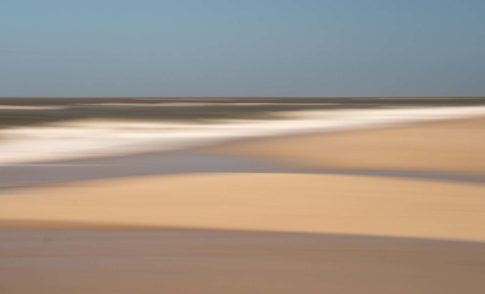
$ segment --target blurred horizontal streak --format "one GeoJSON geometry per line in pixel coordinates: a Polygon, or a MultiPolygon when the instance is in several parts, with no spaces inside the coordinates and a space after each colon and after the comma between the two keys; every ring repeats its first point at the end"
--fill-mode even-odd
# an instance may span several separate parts
{"type": "Polygon", "coordinates": [[[335,288],[340,293],[443,293],[479,293],[485,286],[483,275],[485,248],[482,243],[441,241],[407,238],[393,238],[328,234],[305,234],[239,231],[91,231],[35,230],[0,231],[0,253],[3,257],[0,266],[0,281],[6,292],[13,293],[21,288],[22,293],[62,293],[71,292],[99,294],[147,291],[155,293],[297,293],[336,293],[335,288]]]}
{"type": "MultiPolygon", "coordinates": [[[[406,123],[437,121],[448,119],[485,116],[485,97],[439,98],[415,98],[164,98],[0,98],[0,186],[4,188],[110,178],[163,174],[245,172],[250,173],[294,173],[354,175],[396,177],[438,181],[455,181],[481,184],[485,182],[484,177],[464,170],[406,167],[402,165],[369,167],[361,166],[350,167],[337,165],[352,155],[360,155],[371,161],[398,159],[404,162],[414,161],[410,153],[391,153],[386,159],[380,151],[374,157],[366,154],[365,150],[400,149],[418,151],[426,157],[436,150],[456,158],[466,166],[476,162],[461,149],[445,149],[452,141],[473,142],[480,140],[481,125],[475,126],[468,136],[463,127],[452,132],[463,135],[451,140],[449,126],[442,126],[440,132],[417,133],[415,142],[403,142],[400,133],[390,138],[378,136],[373,144],[355,148],[362,140],[358,138],[338,145],[334,154],[324,150],[330,145],[326,135],[315,141],[277,142],[268,153],[258,157],[242,152],[236,155],[216,152],[212,155],[198,147],[225,142],[294,134],[332,132],[393,126],[406,123]],[[297,163],[284,163],[271,156],[292,144],[299,147],[287,157],[297,163]],[[310,155],[324,158],[320,166],[305,165],[296,159],[310,155]],[[432,134],[447,139],[442,141],[433,139],[432,134]]],[[[263,149],[267,151],[268,146],[263,143],[263,149]]]]}
{"type": "Polygon", "coordinates": [[[354,109],[373,109],[385,107],[425,107],[448,106],[485,106],[485,97],[428,97],[352,98],[303,98],[270,98],[266,97],[256,98],[141,98],[0,98],[0,127],[27,125],[68,120],[85,119],[145,119],[168,120],[250,118],[269,118],[268,112],[278,113],[284,111],[319,110],[354,109]]]}
{"type": "MultiPolygon", "coordinates": [[[[145,119],[132,120],[124,119],[119,120],[107,119],[100,120],[82,119],[74,119],[53,123],[46,123],[29,126],[4,128],[0,130],[0,163],[14,163],[64,159],[111,156],[149,151],[175,150],[207,145],[245,138],[258,138],[277,135],[284,135],[314,132],[332,132],[346,130],[381,127],[400,124],[472,117],[485,115],[485,106],[477,107],[461,107],[396,108],[374,109],[358,109],[346,108],[331,110],[314,110],[275,112],[266,113],[266,118],[247,116],[213,120],[197,120],[186,113],[183,121],[170,121],[169,117],[161,116],[157,121],[145,119]]],[[[128,107],[128,111],[149,117],[146,111],[134,110],[128,107]]],[[[217,111],[216,114],[235,115],[224,111],[217,111]]]]}
{"type": "Polygon", "coordinates": [[[333,169],[315,169],[301,168],[296,165],[291,165],[268,159],[223,155],[214,155],[174,152],[136,154],[128,156],[78,160],[60,162],[37,164],[0,165],[0,189],[82,181],[139,176],[202,173],[281,173],[350,175],[405,178],[432,181],[444,181],[461,182],[477,184],[485,184],[485,176],[445,172],[421,171],[333,169]]]}

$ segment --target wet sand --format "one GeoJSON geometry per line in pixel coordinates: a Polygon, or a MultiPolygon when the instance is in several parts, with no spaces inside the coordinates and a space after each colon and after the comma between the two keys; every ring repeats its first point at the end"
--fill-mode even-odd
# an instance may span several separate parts
{"type": "Polygon", "coordinates": [[[291,138],[285,137],[239,143],[221,147],[209,148],[208,151],[220,154],[234,154],[276,159],[302,165],[308,168],[376,170],[444,171],[451,172],[485,174],[485,118],[472,118],[474,119],[453,120],[442,122],[432,122],[396,127],[349,131],[330,134],[318,134],[295,136],[291,138]]]}
{"type": "Polygon", "coordinates": [[[147,232],[109,232],[43,230],[15,232],[0,231],[0,292],[5,293],[63,294],[68,293],[84,294],[127,293],[265,293],[367,293],[371,294],[388,293],[480,293],[485,286],[485,245],[477,243],[451,242],[396,238],[376,238],[357,236],[276,233],[191,231],[181,232],[169,231],[147,232]]]}
{"type": "Polygon", "coordinates": [[[411,179],[425,181],[457,182],[475,184],[485,184],[485,175],[440,171],[421,171],[417,170],[409,171],[392,170],[340,169],[311,168],[288,162],[267,158],[254,158],[247,156],[225,154],[207,154],[202,151],[192,150],[183,152],[157,152],[100,158],[93,158],[29,164],[0,165],[0,195],[7,194],[12,190],[46,186],[56,184],[79,182],[87,182],[95,180],[116,179],[145,176],[166,175],[177,175],[203,173],[209,174],[218,173],[248,173],[311,174],[344,175],[381,177],[411,179]]]}

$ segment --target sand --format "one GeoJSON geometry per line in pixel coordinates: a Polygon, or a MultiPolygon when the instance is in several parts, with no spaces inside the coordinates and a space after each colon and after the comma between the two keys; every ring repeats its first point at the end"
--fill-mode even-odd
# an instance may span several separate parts
{"type": "Polygon", "coordinates": [[[328,134],[317,134],[297,136],[291,138],[285,137],[254,141],[214,148],[210,148],[206,151],[222,154],[232,154],[271,158],[287,161],[309,167],[333,169],[405,170],[412,171],[438,171],[485,174],[485,118],[478,118],[431,123],[422,123],[418,124],[367,130],[359,130],[328,134]]]}
{"type": "Polygon", "coordinates": [[[0,198],[0,226],[6,227],[43,226],[53,223],[57,226],[70,227],[125,227],[206,229],[348,234],[469,240],[485,240],[483,225],[485,221],[485,186],[460,184],[423,182],[406,180],[345,176],[279,174],[203,174],[193,175],[126,179],[88,184],[79,184],[24,194],[4,195],[0,198]]]}
{"type": "Polygon", "coordinates": [[[375,238],[347,236],[241,232],[176,232],[172,231],[150,232],[102,232],[80,231],[75,232],[42,230],[42,231],[0,232],[0,292],[11,294],[44,294],[169,293],[173,294],[228,293],[286,294],[293,293],[357,293],[380,294],[429,293],[433,294],[462,293],[481,293],[485,286],[485,248],[483,244],[391,238],[375,238]]]}
{"type": "MultiPolygon", "coordinates": [[[[105,293],[279,293],[440,293],[481,293],[485,287],[485,186],[481,184],[454,183],[362,176],[295,174],[222,173],[122,178],[4,192],[0,197],[0,293],[18,294],[105,293]]],[[[267,157],[313,167],[352,169],[432,170],[484,174],[484,118],[325,135],[309,135],[263,140],[224,146],[206,151],[267,157]]]]}

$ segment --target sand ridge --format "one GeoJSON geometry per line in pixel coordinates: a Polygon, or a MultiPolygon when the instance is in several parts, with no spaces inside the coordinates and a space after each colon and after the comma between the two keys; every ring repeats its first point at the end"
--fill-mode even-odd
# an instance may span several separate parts
{"type": "Polygon", "coordinates": [[[461,184],[420,182],[405,180],[344,176],[274,174],[214,174],[125,179],[89,184],[77,184],[67,187],[47,189],[29,194],[4,195],[0,199],[0,226],[9,227],[16,222],[49,222],[87,224],[92,227],[95,223],[132,227],[189,228],[319,233],[330,233],[469,240],[485,240],[485,232],[482,225],[485,221],[485,187],[461,184]]]}

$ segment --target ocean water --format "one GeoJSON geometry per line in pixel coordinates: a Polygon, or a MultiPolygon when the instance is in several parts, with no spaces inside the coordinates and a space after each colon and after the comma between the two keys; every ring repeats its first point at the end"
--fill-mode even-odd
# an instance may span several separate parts
{"type": "MultiPolygon", "coordinates": [[[[126,106],[132,111],[142,112],[134,118],[106,117],[73,117],[67,116],[60,120],[31,123],[23,125],[12,125],[0,129],[0,165],[71,159],[129,154],[148,151],[164,151],[190,148],[245,138],[253,138],[314,132],[331,132],[343,130],[378,127],[408,123],[480,116],[485,115],[485,106],[450,106],[355,108],[304,109],[269,111],[264,111],[264,115],[230,116],[212,117],[208,119],[195,119],[189,114],[185,119],[181,110],[181,118],[171,119],[144,117],[142,108],[153,108],[158,106],[126,106]]],[[[190,107],[205,107],[201,105],[190,105],[190,107]]]]}

